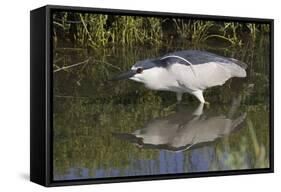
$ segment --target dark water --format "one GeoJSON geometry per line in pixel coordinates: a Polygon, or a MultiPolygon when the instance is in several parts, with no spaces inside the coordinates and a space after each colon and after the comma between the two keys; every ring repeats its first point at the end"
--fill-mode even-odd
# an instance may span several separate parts
{"type": "Polygon", "coordinates": [[[182,104],[176,105],[176,93],[151,91],[147,89],[141,84],[127,80],[115,82],[108,81],[109,78],[128,68],[138,60],[157,57],[175,50],[193,49],[195,48],[185,45],[179,47],[171,46],[163,48],[125,47],[116,47],[105,48],[100,51],[94,51],[86,49],[56,49],[54,53],[54,63],[59,66],[77,63],[90,58],[89,62],[66,70],[62,70],[54,73],[54,160],[54,180],[63,180],[125,176],[182,173],[209,171],[265,168],[269,167],[269,49],[267,45],[259,45],[245,46],[241,49],[230,48],[224,49],[214,46],[200,49],[239,59],[248,64],[247,78],[242,79],[234,78],[228,81],[221,87],[216,87],[206,90],[205,99],[210,102],[210,106],[203,106],[192,96],[185,93],[182,104]]]}

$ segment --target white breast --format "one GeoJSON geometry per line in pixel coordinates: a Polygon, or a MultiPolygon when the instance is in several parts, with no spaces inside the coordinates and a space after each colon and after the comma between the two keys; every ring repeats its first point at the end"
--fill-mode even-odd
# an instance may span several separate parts
{"type": "Polygon", "coordinates": [[[150,89],[157,90],[165,90],[178,92],[179,91],[183,91],[180,89],[182,89],[179,85],[176,78],[174,74],[170,73],[166,68],[159,67],[155,67],[147,70],[144,70],[141,78],[146,87],[150,89]]]}

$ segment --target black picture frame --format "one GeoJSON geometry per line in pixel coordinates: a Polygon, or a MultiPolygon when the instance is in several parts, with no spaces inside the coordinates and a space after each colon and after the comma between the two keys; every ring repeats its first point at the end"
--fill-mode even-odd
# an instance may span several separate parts
{"type": "Polygon", "coordinates": [[[155,12],[129,10],[107,9],[78,7],[47,5],[46,6],[30,11],[30,71],[31,69],[30,78],[30,180],[41,185],[50,187],[55,186],[90,184],[120,182],[143,181],[169,179],[189,178],[202,177],[234,175],[265,173],[274,173],[274,118],[274,63],[274,19],[268,19],[220,16],[206,15],[200,15],[177,13],[155,12]],[[270,25],[270,97],[270,168],[223,171],[202,172],[177,174],[157,175],[107,178],[59,181],[53,181],[52,176],[52,107],[53,99],[52,80],[53,76],[52,71],[52,17],[51,19],[52,12],[57,10],[66,11],[91,12],[113,14],[151,16],[157,16],[174,17],[198,19],[204,20],[204,19],[220,21],[255,22],[256,23],[266,23],[270,25]]]}

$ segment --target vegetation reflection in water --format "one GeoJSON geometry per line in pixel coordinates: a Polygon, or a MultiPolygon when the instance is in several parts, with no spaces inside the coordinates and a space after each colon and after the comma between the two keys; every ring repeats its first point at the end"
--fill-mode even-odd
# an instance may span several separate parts
{"type": "MultiPolygon", "coordinates": [[[[76,42],[68,42],[65,36],[56,31],[54,41],[54,127],[53,131],[54,139],[53,151],[54,179],[59,180],[145,175],[243,169],[269,167],[269,47],[268,30],[266,26],[256,28],[252,25],[248,25],[250,35],[241,41],[239,35],[219,34],[229,38],[231,46],[206,41],[217,37],[209,35],[208,31],[213,30],[215,23],[196,23],[194,27],[205,35],[200,38],[189,29],[193,24],[179,20],[173,20],[178,39],[190,39],[180,44],[176,41],[163,43],[162,37],[167,33],[156,24],[154,29],[158,35],[150,47],[144,46],[153,36],[153,32],[142,41],[138,38],[129,43],[130,38],[119,36],[116,30],[115,39],[116,43],[108,46],[107,33],[103,34],[101,44],[92,44],[88,47],[78,46],[85,44],[84,40],[89,38],[88,34],[98,34],[85,29],[90,16],[77,15],[73,18],[79,19],[81,28],[77,28],[76,42]],[[156,57],[172,51],[190,49],[199,49],[237,58],[248,64],[247,79],[231,79],[224,86],[212,88],[206,91],[205,96],[210,103],[209,107],[202,109],[197,100],[188,94],[184,96],[183,104],[175,105],[175,98],[173,93],[152,91],[145,88],[140,84],[129,81],[112,82],[107,79],[120,72],[127,69],[138,60],[156,57]],[[187,29],[189,34],[181,33],[187,29]],[[258,34],[257,28],[263,33],[258,34]],[[78,66],[68,67],[73,64],[78,66]],[[150,142],[151,137],[154,142],[150,142]]],[[[58,18],[57,25],[63,23],[64,32],[72,26],[58,18]]],[[[235,30],[236,25],[224,25],[229,30],[235,30]]],[[[122,18],[132,24],[128,26],[134,27],[133,21],[122,18]]],[[[132,35],[139,32],[130,29],[132,35]]],[[[150,20],[151,24],[157,21],[150,20]]],[[[95,37],[91,36],[93,43],[95,37]]],[[[103,22],[101,17],[99,22],[103,22]]]]}

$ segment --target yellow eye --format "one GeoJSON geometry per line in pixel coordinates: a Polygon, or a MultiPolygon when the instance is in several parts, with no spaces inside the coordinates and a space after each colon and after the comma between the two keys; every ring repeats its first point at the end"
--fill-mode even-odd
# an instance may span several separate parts
{"type": "Polygon", "coordinates": [[[136,71],[136,73],[142,73],[143,71],[143,69],[142,68],[138,68],[136,71]]]}

